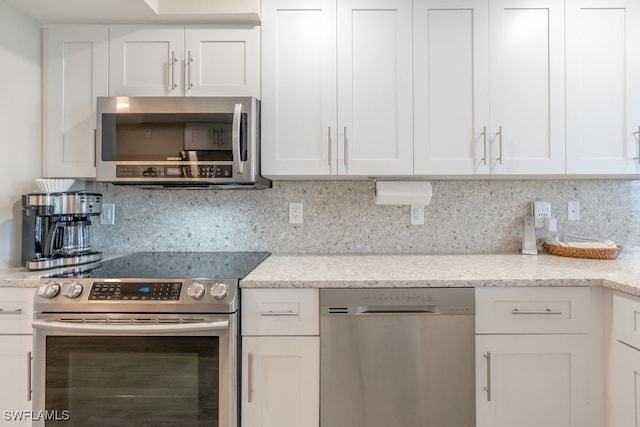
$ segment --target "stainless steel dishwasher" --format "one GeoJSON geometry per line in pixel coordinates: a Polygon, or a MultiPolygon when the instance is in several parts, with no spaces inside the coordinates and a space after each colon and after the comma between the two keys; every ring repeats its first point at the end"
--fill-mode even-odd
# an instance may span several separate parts
{"type": "Polygon", "coordinates": [[[474,288],[378,288],[374,289],[320,289],[321,395],[321,427],[475,427],[475,303],[474,288]]]}

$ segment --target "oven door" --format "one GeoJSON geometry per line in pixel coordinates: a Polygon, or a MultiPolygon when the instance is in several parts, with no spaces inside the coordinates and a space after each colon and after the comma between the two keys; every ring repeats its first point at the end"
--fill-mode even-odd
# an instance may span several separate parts
{"type": "Polygon", "coordinates": [[[121,426],[125,425],[148,426],[212,426],[216,427],[237,426],[237,314],[216,316],[201,316],[197,319],[166,315],[161,318],[129,319],[110,316],[108,321],[97,316],[84,315],[82,320],[68,316],[38,318],[33,322],[34,334],[34,404],[32,416],[35,425],[58,426],[121,426]]]}

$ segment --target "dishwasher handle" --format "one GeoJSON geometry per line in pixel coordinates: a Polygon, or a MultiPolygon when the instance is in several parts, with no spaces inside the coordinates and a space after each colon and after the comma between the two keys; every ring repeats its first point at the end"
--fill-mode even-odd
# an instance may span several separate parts
{"type": "Polygon", "coordinates": [[[357,313],[360,314],[439,314],[439,309],[435,306],[359,306],[357,313]]]}

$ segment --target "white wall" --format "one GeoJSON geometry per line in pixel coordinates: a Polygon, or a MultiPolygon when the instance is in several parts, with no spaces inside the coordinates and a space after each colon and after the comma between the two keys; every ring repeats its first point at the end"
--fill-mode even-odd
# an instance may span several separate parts
{"type": "Polygon", "coordinates": [[[0,155],[2,159],[0,166],[0,268],[19,265],[20,261],[20,229],[21,223],[20,194],[36,190],[32,180],[40,176],[41,170],[41,31],[39,23],[7,4],[4,0],[0,0],[0,155]]]}

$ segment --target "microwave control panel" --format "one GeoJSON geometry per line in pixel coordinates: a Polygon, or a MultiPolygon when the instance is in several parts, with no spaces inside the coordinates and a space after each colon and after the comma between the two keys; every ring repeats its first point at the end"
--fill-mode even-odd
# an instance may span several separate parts
{"type": "Polygon", "coordinates": [[[116,177],[121,178],[151,178],[163,179],[180,178],[233,178],[233,165],[177,165],[116,165],[116,177]]]}

